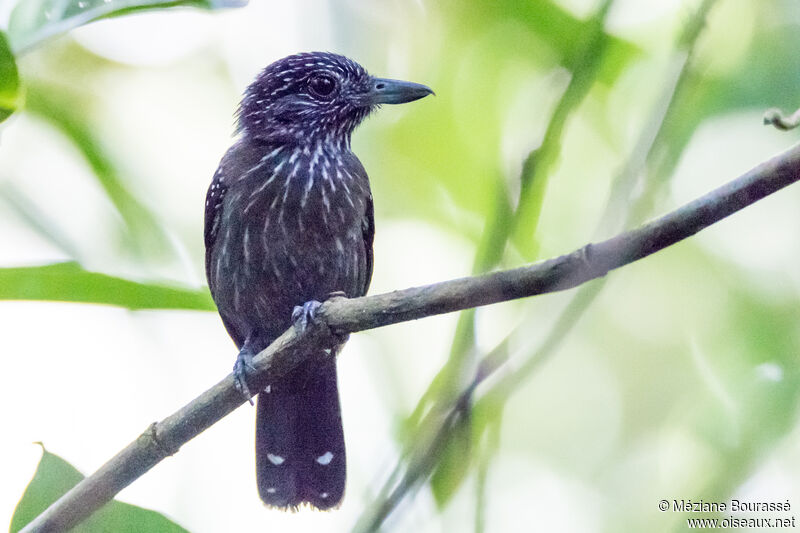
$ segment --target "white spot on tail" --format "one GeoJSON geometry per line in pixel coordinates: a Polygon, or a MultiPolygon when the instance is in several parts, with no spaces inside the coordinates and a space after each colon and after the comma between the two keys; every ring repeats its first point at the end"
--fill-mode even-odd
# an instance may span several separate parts
{"type": "Polygon", "coordinates": [[[269,394],[271,391],[271,385],[267,385],[264,390],[265,393],[269,394]]]}
{"type": "Polygon", "coordinates": [[[267,455],[268,460],[274,465],[279,466],[285,462],[285,458],[281,456],[269,453],[267,455]]]}
{"type": "Polygon", "coordinates": [[[266,489],[266,491],[268,494],[272,494],[276,493],[276,488],[274,487],[270,487],[266,489]]]}
{"type": "Polygon", "coordinates": [[[319,464],[324,466],[330,464],[334,456],[333,452],[327,451],[326,453],[316,458],[316,462],[319,464]]]}

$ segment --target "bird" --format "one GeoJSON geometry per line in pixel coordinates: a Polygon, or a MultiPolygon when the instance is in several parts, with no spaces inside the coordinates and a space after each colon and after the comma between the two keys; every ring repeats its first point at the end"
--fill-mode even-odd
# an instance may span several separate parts
{"type": "MultiPolygon", "coordinates": [[[[306,52],[283,57],[264,68],[245,91],[237,112],[236,140],[222,158],[207,191],[204,216],[205,265],[208,284],[223,324],[239,351],[233,369],[235,386],[252,402],[247,380],[253,357],[291,326],[304,328],[324,299],[334,296],[357,297],[366,294],[372,278],[374,226],[373,200],[366,170],[351,149],[351,136],[356,126],[383,104],[399,104],[417,100],[434,93],[429,87],[418,83],[374,77],[354,60],[331,52],[306,52]]],[[[293,372],[271,380],[257,393],[255,445],[257,489],[266,506],[294,510],[306,504],[321,511],[338,507],[343,500],[346,476],[345,446],[337,383],[336,358],[345,338],[337,346],[315,349],[293,372]]]]}

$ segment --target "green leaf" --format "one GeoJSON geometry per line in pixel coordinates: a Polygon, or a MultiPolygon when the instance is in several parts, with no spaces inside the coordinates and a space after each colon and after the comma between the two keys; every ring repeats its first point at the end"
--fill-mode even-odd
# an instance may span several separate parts
{"type": "Polygon", "coordinates": [[[11,14],[9,21],[8,31],[13,50],[19,53],[26,51],[46,39],[99,19],[117,16],[136,11],[185,6],[206,9],[215,9],[245,6],[248,0],[25,0],[18,2],[11,14]]]}
{"type": "Polygon", "coordinates": [[[212,311],[216,309],[207,289],[199,290],[136,282],[100,273],[86,271],[73,261],[42,266],[9,268],[0,268],[0,300],[30,300],[76,302],[112,305],[134,310],[141,309],[179,309],[212,311]]]}
{"type": "Polygon", "coordinates": [[[463,482],[472,463],[472,436],[471,419],[468,408],[455,420],[453,427],[450,429],[446,444],[439,457],[439,461],[432,475],[430,483],[434,498],[439,509],[443,509],[447,505],[463,482]]]}
{"type": "Polygon", "coordinates": [[[11,522],[10,531],[14,532],[18,531],[37,516],[62,495],[85,477],[68,463],[59,457],[48,452],[42,444],[43,453],[35,473],[16,508],[11,522]]]}
{"type": "Polygon", "coordinates": [[[19,81],[18,72],[14,56],[11,50],[7,36],[0,30],[0,123],[14,112],[18,105],[19,81]]]}
{"type": "MultiPolygon", "coordinates": [[[[16,533],[85,477],[70,464],[58,456],[49,452],[42,446],[43,454],[36,471],[14,512],[10,528],[11,533],[16,533]]],[[[71,531],[76,533],[115,532],[119,533],[156,532],[185,532],[185,529],[156,512],[136,506],[116,501],[111,501],[71,531]]]]}

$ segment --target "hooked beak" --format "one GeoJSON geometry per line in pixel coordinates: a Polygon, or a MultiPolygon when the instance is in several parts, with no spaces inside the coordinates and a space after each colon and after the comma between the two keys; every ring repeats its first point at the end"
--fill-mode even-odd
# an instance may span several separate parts
{"type": "Polygon", "coordinates": [[[421,84],[405,81],[381,78],[372,78],[371,88],[365,95],[363,102],[367,105],[390,104],[398,104],[405,103],[420,99],[430,94],[434,94],[433,90],[426,86],[421,84]]]}

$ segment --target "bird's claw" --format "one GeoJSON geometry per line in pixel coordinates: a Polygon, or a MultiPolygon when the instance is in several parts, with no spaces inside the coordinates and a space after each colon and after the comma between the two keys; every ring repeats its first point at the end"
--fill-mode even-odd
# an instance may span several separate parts
{"type": "Polygon", "coordinates": [[[312,300],[307,302],[306,302],[301,306],[295,306],[292,313],[292,321],[296,330],[301,333],[306,330],[310,321],[313,323],[316,319],[316,313],[322,304],[318,301],[312,300]]]}
{"type": "MultiPolygon", "coordinates": [[[[316,314],[323,303],[313,300],[304,303],[302,306],[295,306],[293,310],[292,317],[293,324],[298,333],[303,333],[307,328],[310,322],[314,324],[317,320],[316,314]]],[[[331,331],[334,340],[333,345],[335,349],[326,350],[327,353],[335,353],[341,345],[342,345],[349,339],[349,333],[339,333],[331,331]]],[[[329,299],[334,298],[346,297],[345,292],[337,291],[329,294],[329,299]]]]}
{"type": "Polygon", "coordinates": [[[240,350],[233,368],[234,384],[238,391],[253,405],[252,395],[247,384],[246,378],[248,372],[256,371],[252,363],[254,356],[251,350],[245,347],[240,350]]]}

